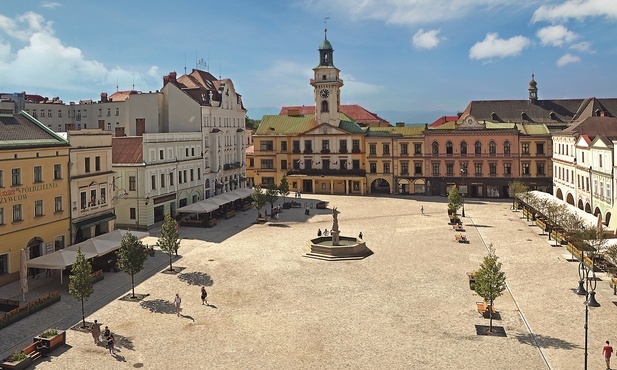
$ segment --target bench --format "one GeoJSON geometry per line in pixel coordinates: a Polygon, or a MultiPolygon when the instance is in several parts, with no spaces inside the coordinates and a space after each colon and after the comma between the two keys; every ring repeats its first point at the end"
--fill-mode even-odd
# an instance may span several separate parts
{"type": "Polygon", "coordinates": [[[260,218],[259,218],[256,220],[260,223],[265,223],[267,221],[266,218],[262,217],[260,218]]]}
{"type": "MultiPolygon", "coordinates": [[[[477,310],[483,317],[488,318],[489,316],[489,307],[488,302],[484,301],[482,302],[476,302],[477,308],[477,310]]],[[[490,308],[492,315],[495,315],[496,311],[495,310],[494,305],[491,305],[490,308]]]]}
{"type": "Polygon", "coordinates": [[[475,275],[475,271],[473,272],[468,272],[466,273],[467,275],[469,286],[471,290],[475,290],[475,282],[476,284],[475,275]]]}
{"type": "Polygon", "coordinates": [[[36,349],[37,343],[38,342],[33,342],[33,343],[23,349],[22,352],[28,356],[33,361],[37,359],[41,356],[41,352],[40,352],[36,349]]]}

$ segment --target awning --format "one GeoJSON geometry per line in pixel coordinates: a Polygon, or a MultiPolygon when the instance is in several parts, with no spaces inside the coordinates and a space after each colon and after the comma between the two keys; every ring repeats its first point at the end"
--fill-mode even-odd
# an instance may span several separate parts
{"type": "Polygon", "coordinates": [[[213,211],[219,208],[219,206],[215,204],[204,201],[200,201],[177,209],[177,212],[182,213],[208,213],[213,211]]]}
{"type": "Polygon", "coordinates": [[[75,226],[78,228],[82,228],[87,227],[94,226],[104,222],[116,219],[116,215],[112,212],[108,212],[108,213],[103,214],[86,219],[81,221],[75,222],[75,226]]]}
{"type": "Polygon", "coordinates": [[[216,197],[206,199],[205,203],[214,204],[220,206],[225,204],[230,203],[230,200],[220,197],[220,195],[214,196],[216,197]]]}
{"type": "MultiPolygon", "coordinates": [[[[27,265],[29,268],[52,269],[63,269],[75,263],[77,255],[77,250],[71,250],[63,249],[58,251],[35,258],[27,261],[27,265]]],[[[82,251],[86,259],[92,258],[98,256],[94,253],[82,251]]]]}
{"type": "Polygon", "coordinates": [[[253,192],[253,190],[248,188],[239,188],[235,190],[232,192],[237,192],[237,193],[240,197],[245,198],[251,196],[253,192]]]}
{"type": "Polygon", "coordinates": [[[229,192],[216,196],[219,197],[222,199],[226,199],[230,202],[236,201],[236,200],[240,199],[240,196],[237,195],[232,193],[233,192],[229,192]]]}

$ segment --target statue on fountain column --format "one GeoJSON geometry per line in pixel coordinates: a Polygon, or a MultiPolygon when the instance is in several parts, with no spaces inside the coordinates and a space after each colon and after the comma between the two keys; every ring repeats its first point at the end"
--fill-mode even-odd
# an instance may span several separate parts
{"type": "Polygon", "coordinates": [[[333,209],[333,225],[331,230],[332,244],[336,246],[336,245],[340,245],[339,242],[339,232],[340,234],[338,227],[338,215],[340,211],[339,212],[335,206],[333,209]]]}

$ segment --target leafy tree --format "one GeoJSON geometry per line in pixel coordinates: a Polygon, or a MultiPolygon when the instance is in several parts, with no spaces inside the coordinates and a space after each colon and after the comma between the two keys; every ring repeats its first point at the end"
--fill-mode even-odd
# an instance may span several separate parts
{"type": "Polygon", "coordinates": [[[453,185],[448,196],[448,208],[456,214],[456,213],[462,206],[463,199],[456,185],[453,185]]]}
{"type": "Polygon", "coordinates": [[[274,183],[273,181],[270,181],[267,188],[266,193],[266,201],[271,204],[271,209],[272,211],[275,202],[277,201],[279,192],[278,188],[274,183]]]}
{"type": "Polygon", "coordinates": [[[79,247],[75,262],[72,266],[68,288],[70,295],[81,301],[82,317],[82,328],[86,328],[85,319],[84,300],[87,300],[94,291],[92,280],[92,267],[89,261],[85,259],[85,255],[81,251],[79,247]]]}
{"type": "Polygon", "coordinates": [[[264,207],[267,202],[266,195],[262,190],[261,186],[258,184],[256,185],[255,185],[253,193],[251,195],[252,199],[252,205],[258,210],[258,214],[259,214],[261,209],[264,207]]]}
{"type": "Polygon", "coordinates": [[[502,295],[506,288],[506,278],[505,273],[501,270],[502,264],[498,260],[492,244],[489,244],[489,252],[476,272],[475,279],[475,290],[479,296],[483,298],[489,305],[489,331],[492,332],[492,321],[493,317],[492,308],[495,300],[502,295]]]}
{"type": "Polygon", "coordinates": [[[120,248],[117,253],[118,259],[118,265],[120,269],[130,275],[131,275],[132,291],[132,298],[135,298],[134,287],[134,275],[142,270],[143,270],[147,254],[146,248],[140,240],[130,232],[127,232],[123,237],[120,248]]]}
{"type": "Polygon", "coordinates": [[[248,117],[248,115],[246,115],[245,120],[246,124],[246,128],[249,129],[257,130],[258,127],[261,121],[262,120],[255,120],[248,117]]]}
{"type": "MultiPolygon", "coordinates": [[[[562,203],[555,201],[549,201],[546,206],[544,213],[547,218],[550,222],[550,227],[548,224],[547,226],[549,234],[549,241],[551,238],[551,232],[562,224],[562,220],[564,219],[565,215],[569,213],[566,205],[562,203]]],[[[556,244],[558,242],[555,240],[556,244]]]]}
{"type": "Polygon", "coordinates": [[[597,253],[605,252],[606,247],[605,247],[607,239],[602,227],[585,226],[580,232],[579,237],[581,241],[580,248],[581,250],[585,250],[597,253]]]}
{"type": "Polygon", "coordinates": [[[581,232],[584,227],[584,222],[581,217],[574,213],[567,212],[562,219],[560,226],[563,228],[566,240],[576,246],[580,245],[582,241],[581,236],[581,232]]]}
{"type": "Polygon", "coordinates": [[[513,207],[516,211],[516,197],[523,193],[528,192],[529,188],[519,180],[514,180],[508,184],[508,192],[510,197],[512,197],[513,201],[513,207]]]}
{"type": "Polygon", "coordinates": [[[283,201],[285,204],[285,197],[290,194],[289,186],[289,182],[288,184],[286,173],[281,179],[278,189],[279,194],[283,196],[284,200],[283,201]]]}
{"type": "Polygon", "coordinates": [[[173,272],[172,261],[173,255],[176,254],[177,256],[177,251],[180,245],[180,236],[178,230],[178,226],[176,220],[167,214],[162,225],[161,230],[161,235],[158,239],[158,244],[162,251],[168,254],[169,258],[170,266],[169,270],[173,272]]]}

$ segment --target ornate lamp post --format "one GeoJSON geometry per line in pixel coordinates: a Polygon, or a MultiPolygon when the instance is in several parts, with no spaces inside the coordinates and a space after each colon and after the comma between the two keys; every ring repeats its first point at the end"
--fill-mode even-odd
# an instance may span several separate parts
{"type": "Polygon", "coordinates": [[[581,251],[581,260],[578,271],[579,275],[579,285],[575,293],[579,295],[585,295],[585,323],[584,327],[585,331],[584,354],[584,369],[587,370],[588,350],[588,319],[589,307],[600,307],[600,305],[595,298],[595,290],[597,283],[595,273],[593,270],[593,258],[591,268],[587,267],[584,262],[584,251],[581,251]]]}
{"type": "Polygon", "coordinates": [[[461,181],[462,181],[461,185],[461,189],[462,205],[462,217],[465,217],[465,210],[464,205],[465,207],[464,200],[464,193],[463,195],[464,182],[465,168],[461,168],[461,181]]]}

